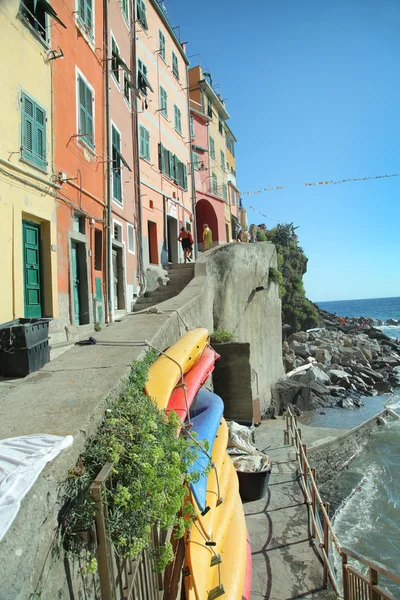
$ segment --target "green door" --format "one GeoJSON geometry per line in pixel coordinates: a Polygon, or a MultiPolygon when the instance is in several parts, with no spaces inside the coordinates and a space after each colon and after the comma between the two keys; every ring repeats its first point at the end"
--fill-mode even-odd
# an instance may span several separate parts
{"type": "Polygon", "coordinates": [[[80,281],[79,279],[78,244],[72,241],[72,271],[73,305],[74,319],[76,324],[80,325],[80,281]]]}
{"type": "Polygon", "coordinates": [[[36,224],[28,222],[23,222],[23,260],[24,282],[24,316],[27,318],[38,318],[42,317],[42,296],[41,283],[40,260],[40,226],[36,224]]]}

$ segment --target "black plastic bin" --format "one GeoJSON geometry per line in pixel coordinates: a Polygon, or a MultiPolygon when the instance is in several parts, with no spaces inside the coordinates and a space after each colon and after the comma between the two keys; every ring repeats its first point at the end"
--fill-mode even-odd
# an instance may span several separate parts
{"type": "Polygon", "coordinates": [[[48,338],[49,322],[53,319],[49,318],[20,318],[0,325],[0,349],[19,348],[30,348],[49,339],[48,338]]]}
{"type": "Polygon", "coordinates": [[[0,372],[5,377],[24,377],[40,369],[49,362],[49,341],[45,340],[29,348],[19,348],[13,347],[0,350],[0,372]]]}
{"type": "Polygon", "coordinates": [[[242,500],[247,502],[262,499],[266,494],[272,467],[272,464],[269,468],[263,471],[255,472],[245,472],[237,470],[237,473],[239,481],[239,492],[242,500]]]}

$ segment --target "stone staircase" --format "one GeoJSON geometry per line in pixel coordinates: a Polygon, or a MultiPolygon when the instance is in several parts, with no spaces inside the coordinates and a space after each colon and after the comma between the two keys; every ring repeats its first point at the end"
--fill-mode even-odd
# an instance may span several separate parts
{"type": "Polygon", "coordinates": [[[140,311],[165,301],[179,294],[188,284],[194,278],[194,269],[195,265],[192,263],[181,263],[177,264],[172,264],[164,268],[168,271],[169,282],[166,286],[162,286],[153,291],[146,292],[143,297],[140,297],[135,304],[133,308],[134,312],[140,311]]]}

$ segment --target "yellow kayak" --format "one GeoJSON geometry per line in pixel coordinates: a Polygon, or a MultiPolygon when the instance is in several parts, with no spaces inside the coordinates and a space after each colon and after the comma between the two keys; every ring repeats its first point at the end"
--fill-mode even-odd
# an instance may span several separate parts
{"type": "Polygon", "coordinates": [[[210,568],[210,591],[222,585],[224,589],[225,593],[222,597],[228,600],[242,600],[246,571],[247,549],[247,532],[242,503],[238,494],[232,520],[226,530],[220,551],[221,560],[220,573],[214,568],[210,568]]]}
{"type": "Polygon", "coordinates": [[[145,391],[146,395],[154,399],[162,410],[166,408],[172,392],[176,385],[178,384],[181,377],[181,368],[184,374],[189,371],[196,363],[202,354],[209,340],[209,332],[203,328],[198,328],[187,333],[177,342],[168,348],[165,353],[174,360],[171,360],[162,354],[151,366],[148,373],[148,380],[145,387],[145,391]]]}
{"type": "Polygon", "coordinates": [[[223,501],[226,492],[227,482],[227,477],[224,478],[224,472],[228,470],[223,468],[228,456],[226,452],[228,437],[228,430],[225,419],[222,418],[213,447],[212,458],[215,468],[212,468],[208,477],[207,486],[206,503],[209,508],[208,512],[202,517],[191,492],[190,496],[191,501],[196,510],[197,522],[208,539],[211,539],[214,517],[215,512],[222,508],[223,503],[217,506],[219,498],[218,494],[217,475],[218,473],[218,481],[220,488],[220,495],[223,501]]]}

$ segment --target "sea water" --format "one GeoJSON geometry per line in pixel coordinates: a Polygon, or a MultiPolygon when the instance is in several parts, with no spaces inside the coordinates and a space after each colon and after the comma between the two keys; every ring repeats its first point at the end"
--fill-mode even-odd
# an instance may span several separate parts
{"type": "MultiPolygon", "coordinates": [[[[334,520],[334,527],[342,546],[346,547],[386,566],[387,570],[400,575],[400,420],[387,419],[387,423],[378,428],[366,447],[346,471],[342,472],[334,482],[323,490],[326,498],[331,502],[332,512],[336,512],[334,520]],[[346,500],[362,481],[361,486],[347,502],[346,500]],[[339,507],[343,501],[343,508],[339,507]]],[[[400,298],[386,298],[384,299],[359,300],[317,303],[322,308],[339,316],[358,317],[371,317],[385,321],[389,319],[400,319],[400,298]]],[[[311,425],[342,428],[352,428],[380,411],[383,403],[389,399],[387,395],[373,398],[364,398],[365,407],[351,411],[340,409],[323,409],[324,415],[317,413],[306,421],[311,425]]],[[[392,326],[383,326],[379,328],[392,338],[400,337],[400,327],[392,326]]],[[[390,406],[400,415],[400,390],[396,390],[390,406]]],[[[385,580],[384,585],[395,597],[400,599],[400,587],[385,580]]]]}

